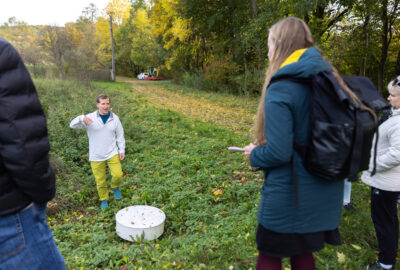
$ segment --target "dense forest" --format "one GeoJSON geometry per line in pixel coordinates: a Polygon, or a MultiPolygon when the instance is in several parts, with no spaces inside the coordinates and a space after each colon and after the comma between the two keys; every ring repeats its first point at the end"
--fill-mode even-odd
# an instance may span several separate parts
{"type": "Polygon", "coordinates": [[[163,76],[199,89],[244,94],[257,94],[260,90],[267,65],[267,40],[269,27],[278,20],[287,16],[296,16],[307,22],[313,32],[315,40],[326,56],[344,75],[361,75],[370,77],[382,93],[386,90],[386,83],[400,72],[400,0],[355,0],[218,0],[110,0],[108,6],[101,11],[92,3],[82,11],[82,15],[74,22],[68,23],[64,26],[35,26],[29,25],[13,17],[0,26],[0,36],[7,39],[19,50],[30,69],[35,75],[57,76],[61,78],[70,76],[82,79],[98,79],[98,74],[109,77],[111,65],[111,35],[115,54],[116,75],[135,76],[152,66],[159,67],[163,76]]]}

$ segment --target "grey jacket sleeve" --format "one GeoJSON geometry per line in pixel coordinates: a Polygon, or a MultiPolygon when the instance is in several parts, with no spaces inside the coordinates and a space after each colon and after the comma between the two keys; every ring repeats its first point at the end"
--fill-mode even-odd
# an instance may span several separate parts
{"type": "Polygon", "coordinates": [[[117,116],[116,118],[116,140],[119,151],[119,153],[125,153],[125,144],[124,131],[121,123],[119,118],[117,116]]]}
{"type": "Polygon", "coordinates": [[[86,125],[83,122],[84,115],[79,115],[70,122],[70,128],[75,129],[86,129],[86,125]]]}

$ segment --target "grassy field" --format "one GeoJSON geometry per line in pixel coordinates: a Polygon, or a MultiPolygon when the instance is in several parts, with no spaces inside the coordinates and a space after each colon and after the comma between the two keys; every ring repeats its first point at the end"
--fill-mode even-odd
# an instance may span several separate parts
{"type": "MultiPolygon", "coordinates": [[[[256,217],[263,174],[251,172],[246,158],[240,153],[227,151],[228,146],[243,146],[250,141],[250,131],[258,99],[249,97],[244,98],[212,93],[201,92],[175,85],[170,82],[149,82],[141,85],[137,80],[130,83],[94,83],[89,87],[66,81],[36,79],[35,83],[48,119],[49,134],[51,142],[51,162],[57,173],[57,194],[55,199],[49,203],[48,222],[55,236],[56,241],[69,269],[254,269],[257,253],[255,242],[256,217]],[[94,99],[100,92],[106,92],[111,98],[112,109],[120,118],[124,127],[127,146],[127,156],[123,162],[124,180],[121,188],[123,197],[120,201],[110,200],[110,210],[100,211],[95,184],[88,162],[88,144],[85,132],[69,129],[69,122],[75,116],[96,110],[94,99]],[[115,234],[115,213],[128,205],[151,205],[162,209],[167,215],[164,234],[155,241],[126,242],[115,234]]],[[[376,240],[369,214],[369,188],[361,183],[353,183],[352,201],[358,209],[353,212],[344,212],[340,229],[342,235],[343,245],[339,247],[326,246],[323,250],[315,254],[317,269],[362,269],[363,265],[374,261],[376,257],[376,240]]],[[[284,266],[289,270],[287,259],[284,266]]]]}

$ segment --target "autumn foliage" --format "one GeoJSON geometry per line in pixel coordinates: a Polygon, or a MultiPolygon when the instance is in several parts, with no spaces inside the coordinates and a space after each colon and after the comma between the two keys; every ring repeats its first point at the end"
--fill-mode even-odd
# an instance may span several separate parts
{"type": "Polygon", "coordinates": [[[96,78],[90,74],[96,70],[102,70],[109,75],[111,58],[110,19],[113,26],[116,67],[117,75],[134,76],[148,70],[149,65],[161,69],[161,75],[181,83],[190,83],[189,78],[193,78],[200,89],[239,94],[258,94],[262,85],[264,72],[268,64],[267,57],[267,40],[269,27],[278,20],[287,16],[296,16],[302,18],[310,27],[318,45],[343,75],[361,75],[371,77],[383,94],[387,82],[400,72],[400,35],[398,30],[400,23],[400,4],[398,0],[373,1],[312,1],[242,0],[220,1],[198,0],[110,0],[107,6],[101,11],[92,3],[82,11],[82,16],[64,26],[31,26],[12,17],[8,22],[0,26],[0,35],[11,41],[19,50],[35,75],[41,75],[44,71],[60,78],[71,76],[89,80],[96,78]]]}

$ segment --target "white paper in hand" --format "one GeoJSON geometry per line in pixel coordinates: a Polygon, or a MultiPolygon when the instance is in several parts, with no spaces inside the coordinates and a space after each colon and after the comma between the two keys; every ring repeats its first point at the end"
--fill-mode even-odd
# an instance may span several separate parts
{"type": "Polygon", "coordinates": [[[240,151],[244,152],[245,151],[244,148],[237,147],[231,146],[233,147],[228,147],[228,150],[236,151],[240,151]]]}

